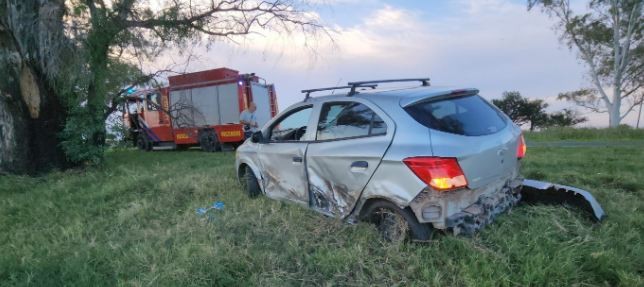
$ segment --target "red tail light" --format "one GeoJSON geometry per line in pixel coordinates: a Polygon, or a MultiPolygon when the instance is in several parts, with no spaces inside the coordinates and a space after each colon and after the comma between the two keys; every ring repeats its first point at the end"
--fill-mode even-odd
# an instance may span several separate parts
{"type": "Polygon", "coordinates": [[[428,157],[411,157],[403,160],[404,163],[424,182],[436,190],[441,191],[446,191],[467,186],[467,181],[456,159],[454,158],[428,157]]]}
{"type": "Polygon", "coordinates": [[[517,158],[521,159],[521,158],[525,157],[525,156],[527,149],[523,135],[521,135],[519,139],[519,143],[517,149],[517,158]]]}

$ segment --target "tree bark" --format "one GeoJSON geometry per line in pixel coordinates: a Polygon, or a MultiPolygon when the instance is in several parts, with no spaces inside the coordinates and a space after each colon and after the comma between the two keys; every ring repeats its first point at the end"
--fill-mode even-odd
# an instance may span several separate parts
{"type": "Polygon", "coordinates": [[[60,101],[60,97],[49,86],[46,80],[36,74],[36,80],[33,84],[38,86],[41,92],[41,107],[39,116],[35,118],[30,117],[27,122],[29,143],[28,148],[28,162],[32,165],[28,168],[30,172],[39,172],[48,171],[54,168],[67,168],[71,166],[66,157],[61,145],[61,140],[59,134],[64,128],[67,115],[67,111],[60,101]]]}
{"type": "Polygon", "coordinates": [[[25,142],[18,140],[26,138],[26,127],[25,114],[22,107],[21,102],[9,93],[5,91],[0,91],[0,173],[11,172],[23,172],[27,170],[27,150],[20,146],[25,142]]]}
{"type": "Polygon", "coordinates": [[[619,126],[621,121],[620,106],[619,100],[615,100],[611,106],[610,106],[608,111],[609,117],[609,127],[613,128],[619,126]]]}
{"type": "MultiPolygon", "coordinates": [[[[46,39],[46,32],[36,35],[33,29],[11,30],[10,26],[14,28],[20,23],[12,22],[14,26],[7,25],[8,15],[0,13],[3,18],[0,27],[0,51],[3,55],[0,62],[2,69],[0,73],[0,172],[22,173],[35,174],[57,168],[66,168],[70,165],[61,146],[60,132],[64,128],[67,115],[67,111],[44,73],[40,69],[44,66],[38,64],[35,52],[28,52],[24,43],[36,43],[18,40],[27,37],[41,36],[39,39],[46,39]]],[[[28,11],[50,11],[51,6],[22,2],[22,9],[34,9],[28,11]]],[[[30,23],[26,23],[28,28],[39,27],[30,23]]],[[[11,10],[16,13],[22,13],[24,10],[11,10]]],[[[20,17],[12,15],[14,20],[20,17]]],[[[0,12],[8,13],[7,9],[0,12]]]]}
{"type": "Polygon", "coordinates": [[[0,97],[0,132],[2,136],[0,142],[0,172],[36,174],[59,168],[68,168],[70,165],[60,144],[59,132],[63,129],[67,113],[59,101],[57,96],[41,77],[25,64],[22,69],[30,70],[33,77],[29,80],[21,79],[20,88],[5,92],[0,97]],[[33,92],[27,95],[25,90],[33,92]]]}
{"type": "Polygon", "coordinates": [[[104,117],[106,104],[105,101],[103,82],[105,79],[105,72],[107,69],[109,44],[111,40],[107,31],[99,30],[91,32],[88,42],[94,44],[89,48],[93,50],[90,56],[90,63],[89,65],[92,79],[88,87],[88,110],[91,116],[92,126],[96,128],[92,136],[92,142],[95,146],[100,147],[105,145],[106,134],[104,117]]]}

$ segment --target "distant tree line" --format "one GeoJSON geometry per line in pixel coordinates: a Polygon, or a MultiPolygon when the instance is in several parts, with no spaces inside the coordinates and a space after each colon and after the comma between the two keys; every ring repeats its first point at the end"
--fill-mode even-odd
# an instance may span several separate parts
{"type": "Polygon", "coordinates": [[[578,115],[575,111],[568,109],[563,109],[562,111],[551,113],[547,113],[545,109],[549,106],[542,99],[529,99],[524,97],[517,91],[505,91],[501,99],[495,99],[491,102],[495,105],[510,117],[510,119],[518,125],[529,125],[530,131],[541,128],[556,126],[562,127],[571,126],[587,121],[587,119],[578,115]]]}

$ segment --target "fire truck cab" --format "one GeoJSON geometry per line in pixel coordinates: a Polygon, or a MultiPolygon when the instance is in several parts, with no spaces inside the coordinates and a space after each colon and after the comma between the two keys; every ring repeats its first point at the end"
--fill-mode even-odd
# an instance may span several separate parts
{"type": "Polygon", "coordinates": [[[255,102],[257,109],[255,113],[259,127],[278,114],[275,87],[254,74],[240,74],[238,71],[226,68],[209,70],[168,77],[169,86],[164,88],[145,90],[134,93],[128,98],[123,111],[125,125],[129,128],[129,137],[138,148],[146,151],[160,149],[185,149],[196,145],[209,152],[220,151],[226,147],[236,147],[245,140],[245,127],[239,123],[239,115],[251,102],[255,102]]]}

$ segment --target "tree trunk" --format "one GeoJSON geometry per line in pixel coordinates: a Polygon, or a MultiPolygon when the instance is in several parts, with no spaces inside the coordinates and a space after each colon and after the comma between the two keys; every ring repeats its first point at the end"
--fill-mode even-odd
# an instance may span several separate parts
{"type": "Polygon", "coordinates": [[[613,93],[613,98],[612,105],[608,106],[609,122],[609,127],[613,128],[618,127],[621,121],[621,91],[619,87],[621,84],[621,79],[617,77],[614,79],[617,81],[618,85],[614,88],[613,93]]]}
{"type": "Polygon", "coordinates": [[[23,60],[15,45],[15,39],[5,30],[0,30],[0,51],[5,56],[0,64],[3,68],[0,74],[0,135],[0,173],[24,173],[33,174],[43,172],[55,168],[67,168],[69,164],[60,144],[60,139],[58,134],[64,126],[67,114],[58,97],[38,70],[32,68],[31,63],[23,60]]]}
{"type": "Polygon", "coordinates": [[[26,121],[24,112],[19,98],[17,99],[9,93],[5,91],[0,91],[0,173],[9,172],[23,172],[27,170],[27,150],[20,146],[26,142],[19,140],[26,138],[26,121]]]}
{"type": "Polygon", "coordinates": [[[619,126],[621,121],[620,110],[617,108],[620,106],[615,105],[608,110],[609,116],[609,127],[613,128],[619,126]]]}
{"type": "Polygon", "coordinates": [[[67,168],[71,166],[66,157],[61,145],[61,140],[59,133],[63,130],[67,116],[67,111],[60,101],[60,97],[47,85],[45,81],[38,77],[33,84],[39,86],[41,93],[41,108],[38,117],[30,117],[28,121],[27,131],[29,140],[28,151],[28,160],[30,164],[29,171],[34,172],[48,171],[54,168],[67,168]]]}
{"type": "Polygon", "coordinates": [[[0,172],[25,173],[33,174],[47,171],[58,168],[66,168],[70,166],[60,144],[59,132],[63,129],[67,114],[58,97],[39,75],[27,65],[22,66],[18,79],[19,85],[10,91],[6,91],[0,98],[0,130],[2,134],[0,142],[0,172]]]}
{"type": "Polygon", "coordinates": [[[45,1],[31,0],[15,0],[0,4],[0,92],[0,172],[28,173],[33,174],[57,168],[66,168],[71,166],[62,148],[60,134],[65,126],[68,114],[67,110],[53,86],[55,72],[56,60],[60,60],[65,42],[63,31],[64,1],[60,0],[45,1]]]}
{"type": "MultiPolygon", "coordinates": [[[[88,110],[91,116],[92,125],[95,129],[92,135],[92,144],[98,147],[104,146],[106,137],[105,122],[104,116],[105,112],[105,103],[104,90],[101,82],[105,79],[104,73],[107,68],[107,48],[94,52],[91,58],[90,68],[92,73],[92,79],[88,87],[88,110]]],[[[104,47],[108,47],[106,44],[104,47]]]]}

